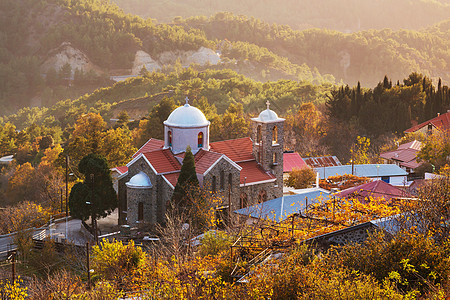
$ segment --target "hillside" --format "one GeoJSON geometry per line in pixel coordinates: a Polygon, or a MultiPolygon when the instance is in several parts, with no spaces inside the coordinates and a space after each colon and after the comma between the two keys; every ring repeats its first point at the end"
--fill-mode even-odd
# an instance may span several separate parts
{"type": "MultiPolygon", "coordinates": [[[[3,37],[0,41],[0,76],[3,80],[0,84],[0,106],[2,112],[6,114],[11,113],[22,107],[32,105],[50,105],[61,99],[77,97],[98,87],[110,85],[108,75],[121,75],[138,74],[143,66],[158,69],[163,69],[179,63],[181,68],[193,63],[201,65],[217,64],[221,60],[215,52],[216,42],[207,39],[201,30],[185,29],[180,26],[157,24],[139,17],[125,14],[115,5],[98,0],[66,1],[60,0],[42,0],[38,1],[24,0],[15,1],[7,0],[0,3],[0,32],[3,37]]],[[[259,80],[276,80],[280,79],[311,80],[318,78],[319,84],[323,80],[318,72],[310,69],[306,65],[298,66],[264,48],[249,44],[251,56],[242,63],[225,57],[218,69],[231,68],[259,80]]],[[[333,81],[332,75],[324,80],[333,81]]]]}
{"type": "Polygon", "coordinates": [[[384,0],[378,1],[362,0],[358,1],[350,0],[321,0],[317,1],[295,0],[251,0],[243,1],[231,0],[227,1],[213,0],[187,0],[183,1],[169,0],[112,0],[127,12],[139,15],[146,18],[152,18],[165,23],[170,22],[178,17],[187,18],[200,15],[210,16],[220,12],[227,11],[235,14],[255,17],[269,23],[286,24],[295,29],[322,28],[345,32],[353,32],[361,30],[390,28],[394,30],[401,29],[420,29],[449,18],[450,14],[450,2],[446,0],[435,1],[431,0],[416,0],[412,1],[404,0],[384,0]]]}
{"type": "MultiPolygon", "coordinates": [[[[323,29],[292,30],[288,25],[270,24],[251,17],[237,16],[230,13],[219,13],[211,17],[178,18],[175,24],[159,24],[151,20],[127,14],[114,4],[99,0],[64,1],[60,0],[5,0],[0,3],[0,76],[0,108],[3,115],[14,113],[20,108],[29,106],[48,107],[63,99],[75,99],[100,87],[111,86],[110,75],[139,75],[144,67],[149,71],[157,70],[168,74],[193,64],[196,71],[230,69],[255,80],[262,81],[291,80],[317,84],[344,82],[354,86],[359,80],[363,86],[373,86],[386,74],[394,81],[400,80],[413,71],[420,72],[434,79],[441,77],[444,83],[450,82],[450,54],[443,49],[450,49],[450,21],[445,21],[419,31],[402,30],[394,31],[390,29],[361,31],[349,34],[323,29]]],[[[444,11],[447,5],[432,2],[444,11]]]]}
{"type": "MultiPolygon", "coordinates": [[[[401,30],[395,31],[390,29],[362,31],[350,34],[346,34],[336,31],[316,29],[310,29],[301,31],[292,30],[289,26],[265,23],[260,20],[243,16],[237,16],[230,13],[219,13],[209,18],[201,17],[194,17],[177,22],[188,28],[195,28],[203,30],[208,38],[254,44],[267,49],[280,56],[285,57],[291,62],[298,65],[306,65],[312,68],[316,68],[320,74],[332,74],[337,80],[354,85],[359,81],[365,86],[375,85],[382,76],[387,75],[395,81],[400,80],[407,74],[416,70],[433,78],[441,77],[445,82],[450,82],[450,53],[444,49],[450,49],[450,19],[420,31],[401,30]]],[[[244,51],[235,51],[240,46],[233,44],[227,55],[238,56],[244,51]]]]}

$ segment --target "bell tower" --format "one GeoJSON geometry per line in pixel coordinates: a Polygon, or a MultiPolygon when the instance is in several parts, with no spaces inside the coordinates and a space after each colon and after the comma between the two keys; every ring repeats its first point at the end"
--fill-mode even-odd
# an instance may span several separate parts
{"type": "Polygon", "coordinates": [[[277,177],[277,184],[282,186],[283,174],[283,159],[284,133],[283,128],[285,119],[279,118],[277,114],[269,108],[270,102],[266,101],[267,109],[261,112],[257,118],[252,118],[252,132],[251,136],[253,143],[253,154],[257,161],[265,171],[270,171],[277,177]]]}

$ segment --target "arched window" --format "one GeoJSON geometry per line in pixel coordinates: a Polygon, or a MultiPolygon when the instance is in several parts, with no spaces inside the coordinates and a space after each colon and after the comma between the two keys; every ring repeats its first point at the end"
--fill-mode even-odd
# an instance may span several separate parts
{"type": "Polygon", "coordinates": [[[232,190],[232,173],[229,173],[228,179],[228,183],[230,191],[232,190]]]}
{"type": "Polygon", "coordinates": [[[203,146],[203,132],[200,132],[198,135],[198,148],[204,147],[203,146]]]}
{"type": "Polygon", "coordinates": [[[223,170],[221,170],[220,173],[220,190],[224,190],[225,188],[225,175],[223,170]]]}
{"type": "Polygon", "coordinates": [[[139,202],[138,205],[138,221],[142,221],[144,218],[144,204],[143,202],[139,202]]]}
{"type": "Polygon", "coordinates": [[[172,145],[172,131],[168,131],[168,144],[170,148],[172,145]]]}
{"type": "Polygon", "coordinates": [[[213,176],[212,179],[211,185],[211,189],[213,193],[216,192],[216,176],[213,176]]]}
{"type": "Polygon", "coordinates": [[[278,144],[278,137],[277,126],[274,126],[273,130],[272,128],[272,144],[278,144]]]}
{"type": "Polygon", "coordinates": [[[272,163],[273,165],[277,164],[277,155],[274,151],[272,159],[272,163]]]}
{"type": "Polygon", "coordinates": [[[258,196],[258,202],[261,203],[267,201],[267,194],[265,190],[261,190],[258,196]]]}
{"type": "Polygon", "coordinates": [[[258,125],[257,130],[256,144],[257,142],[258,144],[261,143],[262,137],[262,129],[261,125],[258,125]]]}
{"type": "Polygon", "coordinates": [[[244,208],[248,206],[248,198],[246,193],[241,193],[240,198],[240,208],[244,208]]]}

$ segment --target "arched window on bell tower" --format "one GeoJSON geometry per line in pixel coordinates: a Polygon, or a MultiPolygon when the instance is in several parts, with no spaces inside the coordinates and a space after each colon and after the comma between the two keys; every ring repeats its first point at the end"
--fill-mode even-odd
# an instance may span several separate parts
{"type": "Polygon", "coordinates": [[[171,147],[172,145],[172,131],[169,130],[168,133],[168,146],[171,147]]]}
{"type": "Polygon", "coordinates": [[[263,126],[259,125],[257,127],[257,132],[256,143],[259,144],[261,143],[262,139],[262,127],[263,126]]]}
{"type": "Polygon", "coordinates": [[[278,133],[277,126],[274,126],[272,130],[272,144],[278,144],[278,133]]]}
{"type": "Polygon", "coordinates": [[[199,132],[198,135],[198,148],[204,147],[203,146],[203,132],[199,132]]]}

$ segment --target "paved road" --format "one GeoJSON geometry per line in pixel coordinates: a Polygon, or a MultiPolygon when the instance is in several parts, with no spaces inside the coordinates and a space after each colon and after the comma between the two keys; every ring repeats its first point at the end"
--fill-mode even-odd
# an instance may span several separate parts
{"type": "MultiPolygon", "coordinates": [[[[63,218],[58,220],[50,226],[30,230],[33,230],[33,238],[40,239],[51,236],[56,240],[63,239],[67,236],[68,241],[76,245],[84,245],[88,242],[93,242],[93,238],[83,227],[80,220],[63,218]]],[[[105,218],[98,220],[98,226],[102,234],[107,234],[112,232],[116,232],[119,230],[118,221],[118,213],[116,209],[113,213],[105,218]]],[[[0,236],[0,261],[6,258],[8,251],[16,249],[14,242],[14,234],[0,236]]],[[[90,219],[86,222],[90,225],[90,219]]]]}

